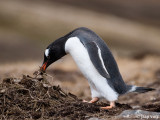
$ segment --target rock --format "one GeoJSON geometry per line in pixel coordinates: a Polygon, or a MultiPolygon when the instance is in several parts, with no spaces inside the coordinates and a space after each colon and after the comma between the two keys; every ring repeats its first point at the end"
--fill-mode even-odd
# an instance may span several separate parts
{"type": "Polygon", "coordinates": [[[137,105],[138,106],[132,106],[133,109],[139,109],[141,107],[137,105]]]}
{"type": "Polygon", "coordinates": [[[155,119],[153,120],[158,119],[160,119],[160,112],[152,112],[141,110],[127,110],[123,111],[120,115],[116,116],[117,119],[123,119],[121,118],[126,119],[124,118],[129,119],[149,119],[150,120],[155,119]]]}
{"type": "Polygon", "coordinates": [[[87,119],[90,120],[103,120],[105,119],[101,119],[96,117],[92,117],[92,118],[87,119]]]}

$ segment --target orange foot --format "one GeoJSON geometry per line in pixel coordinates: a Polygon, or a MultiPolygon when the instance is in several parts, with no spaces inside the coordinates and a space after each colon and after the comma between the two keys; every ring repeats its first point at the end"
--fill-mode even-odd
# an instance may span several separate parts
{"type": "Polygon", "coordinates": [[[94,98],[93,97],[91,101],[82,100],[84,101],[82,102],[94,103],[98,101],[100,99],[97,97],[94,98]]]}
{"type": "Polygon", "coordinates": [[[83,102],[88,102],[90,101],[83,100],[83,102]]]}
{"type": "Polygon", "coordinates": [[[112,108],[115,107],[115,102],[110,102],[110,106],[103,107],[99,107],[102,109],[107,110],[112,108]]]}

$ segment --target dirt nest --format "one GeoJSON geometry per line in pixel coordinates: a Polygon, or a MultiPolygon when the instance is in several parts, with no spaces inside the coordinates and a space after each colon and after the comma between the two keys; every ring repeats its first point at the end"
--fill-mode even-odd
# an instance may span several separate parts
{"type": "Polygon", "coordinates": [[[76,96],[70,93],[67,93],[62,90],[59,86],[52,86],[46,81],[45,77],[41,76],[42,77],[34,77],[26,76],[24,75],[22,79],[14,78],[5,78],[0,86],[0,118],[3,119],[36,119],[42,118],[43,119],[88,119],[92,117],[105,118],[109,118],[116,115],[120,114],[122,111],[128,109],[132,109],[129,105],[117,103],[117,107],[113,109],[109,110],[102,110],[98,107],[108,105],[105,103],[101,103],[91,104],[82,102],[82,100],[77,98],[76,96]]]}

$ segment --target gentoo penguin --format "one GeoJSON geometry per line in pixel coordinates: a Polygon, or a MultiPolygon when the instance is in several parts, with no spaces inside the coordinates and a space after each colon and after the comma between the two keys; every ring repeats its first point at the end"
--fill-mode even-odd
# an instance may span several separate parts
{"type": "Polygon", "coordinates": [[[109,109],[115,106],[115,102],[121,94],[122,95],[131,92],[137,92],[142,93],[153,90],[152,88],[140,87],[125,84],[120,73],[116,62],[111,52],[104,41],[95,33],[89,29],[84,27],[81,27],[76,29],[62,37],[56,40],[47,47],[44,53],[44,61],[40,71],[44,72],[48,66],[59,59],[67,54],[70,54],[76,63],[82,73],[86,78],[88,81],[91,91],[92,96],[92,100],[88,103],[93,103],[98,101],[100,98],[104,98],[110,102],[110,106],[102,107],[100,108],[105,109],[109,109]]]}

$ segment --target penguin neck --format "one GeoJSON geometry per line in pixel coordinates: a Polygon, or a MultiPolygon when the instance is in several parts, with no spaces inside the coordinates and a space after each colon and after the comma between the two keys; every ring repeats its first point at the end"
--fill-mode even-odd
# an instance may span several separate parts
{"type": "Polygon", "coordinates": [[[73,31],[60,38],[53,42],[54,46],[58,46],[60,53],[61,58],[62,57],[66,55],[65,46],[66,42],[72,35],[73,31]]]}
{"type": "Polygon", "coordinates": [[[60,58],[66,55],[65,48],[65,44],[67,40],[65,37],[62,37],[60,38],[55,41],[54,42],[53,44],[55,48],[56,45],[57,51],[57,52],[60,58]]]}

